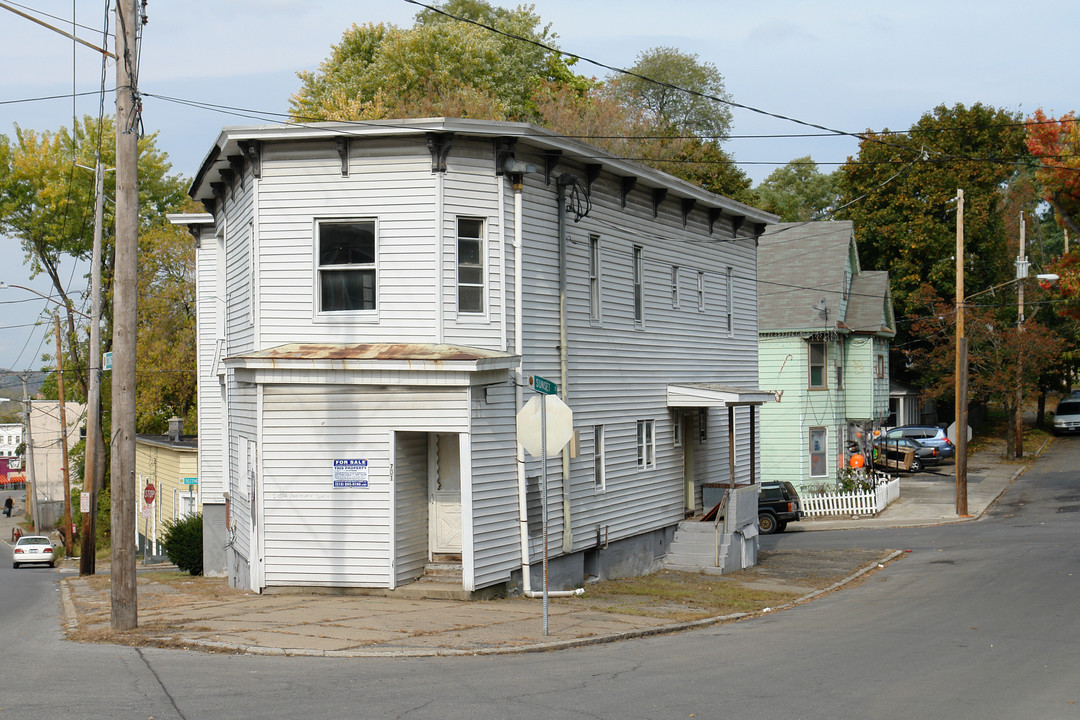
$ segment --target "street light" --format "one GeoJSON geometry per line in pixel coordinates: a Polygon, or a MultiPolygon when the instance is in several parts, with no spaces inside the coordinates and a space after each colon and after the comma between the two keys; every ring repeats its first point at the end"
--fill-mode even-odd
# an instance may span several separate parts
{"type": "Polygon", "coordinates": [[[42,293],[32,288],[15,284],[10,284],[0,281],[0,289],[7,289],[11,288],[24,290],[32,293],[46,300],[62,306],[68,311],[78,315],[89,320],[90,316],[76,309],[69,303],[42,293]]]}

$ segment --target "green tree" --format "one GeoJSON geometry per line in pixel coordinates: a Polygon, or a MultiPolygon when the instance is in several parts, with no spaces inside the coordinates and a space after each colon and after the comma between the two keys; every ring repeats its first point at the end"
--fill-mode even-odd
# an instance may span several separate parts
{"type": "Polygon", "coordinates": [[[732,119],[730,109],[723,101],[729,101],[722,75],[712,63],[698,61],[698,55],[685,53],[671,47],[658,47],[640,53],[630,74],[617,76],[611,80],[615,93],[627,106],[639,109],[654,126],[675,134],[690,134],[700,138],[721,141],[729,134],[732,119]]]}
{"type": "MultiPolygon", "coordinates": [[[[535,94],[543,82],[550,81],[584,90],[585,80],[573,74],[559,54],[429,10],[423,10],[412,28],[404,29],[385,24],[353,25],[316,72],[299,72],[302,85],[291,101],[291,116],[298,121],[315,119],[338,120],[440,115],[505,120],[536,121],[535,94]]],[[[551,47],[556,38],[529,6],[507,11],[477,0],[453,0],[440,6],[442,10],[551,47]]]]}
{"type": "Polygon", "coordinates": [[[786,165],[773,171],[754,191],[757,206],[769,212],[779,215],[782,222],[797,222],[823,220],[837,206],[839,173],[826,174],[821,172],[810,156],[804,156],[791,161],[786,165]]]}
{"type": "Polygon", "coordinates": [[[969,294],[1001,283],[1013,277],[1013,259],[1004,225],[1005,189],[1016,176],[1027,156],[1019,114],[978,104],[969,107],[959,104],[949,108],[943,105],[922,116],[906,135],[870,134],[861,142],[858,156],[840,169],[840,202],[851,204],[838,215],[853,220],[858,238],[862,268],[889,271],[898,316],[910,313],[912,297],[926,281],[945,297],[955,293],[955,238],[957,189],[964,189],[964,209],[966,288],[969,294]]]}

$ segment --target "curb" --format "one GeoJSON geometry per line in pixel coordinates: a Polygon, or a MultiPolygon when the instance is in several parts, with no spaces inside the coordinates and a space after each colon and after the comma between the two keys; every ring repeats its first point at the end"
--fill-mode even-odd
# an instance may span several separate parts
{"type": "MultiPolygon", "coordinates": [[[[226,651],[247,655],[343,658],[397,658],[487,656],[538,653],[612,643],[620,641],[669,634],[754,618],[794,607],[836,590],[871,572],[882,568],[905,553],[898,549],[824,589],[814,591],[776,608],[768,608],[752,613],[737,613],[691,621],[597,636],[539,643],[511,648],[484,648],[472,650],[446,648],[427,650],[314,650],[302,648],[274,648],[204,640],[195,640],[183,643],[189,647],[219,652],[226,651]]],[[[177,643],[176,637],[164,636],[155,639],[177,643]]]]}

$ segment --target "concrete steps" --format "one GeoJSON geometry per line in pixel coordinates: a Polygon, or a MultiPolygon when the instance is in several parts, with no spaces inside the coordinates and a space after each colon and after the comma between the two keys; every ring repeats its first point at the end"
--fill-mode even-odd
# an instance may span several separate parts
{"type": "Polygon", "coordinates": [[[664,568],[690,572],[711,572],[715,574],[721,574],[728,551],[729,538],[722,534],[717,537],[716,527],[713,522],[702,522],[694,520],[687,520],[680,523],[664,561],[664,568]]]}

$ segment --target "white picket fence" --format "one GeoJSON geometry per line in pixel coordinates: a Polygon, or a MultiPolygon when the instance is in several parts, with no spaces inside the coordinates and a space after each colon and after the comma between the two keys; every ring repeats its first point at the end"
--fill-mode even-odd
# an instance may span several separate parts
{"type": "Polygon", "coordinates": [[[876,515],[900,497],[900,478],[893,478],[885,482],[877,485],[873,490],[844,493],[816,494],[799,493],[805,515],[812,517],[820,517],[840,515],[876,515]]]}

